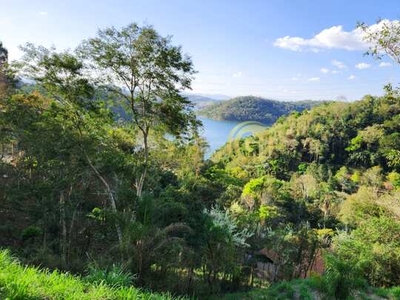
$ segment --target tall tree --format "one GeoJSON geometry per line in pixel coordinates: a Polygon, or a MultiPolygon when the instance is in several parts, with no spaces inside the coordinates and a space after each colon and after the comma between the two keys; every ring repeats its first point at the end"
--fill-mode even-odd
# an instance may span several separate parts
{"type": "Polygon", "coordinates": [[[119,30],[113,27],[98,31],[97,37],[86,40],[80,45],[80,52],[92,69],[89,73],[93,76],[95,83],[119,95],[122,100],[116,105],[124,107],[130,116],[135,128],[140,132],[142,140],[141,148],[137,153],[141,155],[142,164],[139,168],[135,180],[136,195],[142,198],[143,188],[149,165],[150,153],[149,138],[150,130],[156,128],[162,128],[168,132],[178,136],[187,131],[192,125],[196,127],[196,119],[190,109],[191,104],[188,100],[181,96],[180,92],[185,89],[190,89],[194,73],[193,65],[189,56],[183,54],[180,46],[172,46],[170,37],[162,37],[150,26],[139,27],[135,22],[119,30]]]}
{"type": "MultiPolygon", "coordinates": [[[[76,144],[80,149],[82,157],[99,180],[103,185],[109,199],[111,207],[114,213],[117,213],[115,192],[106,176],[100,172],[88,150],[82,142],[87,131],[88,121],[92,119],[98,122],[108,122],[109,120],[102,112],[100,103],[95,101],[94,95],[95,91],[93,87],[85,76],[82,61],[77,57],[68,51],[59,53],[52,49],[48,49],[41,46],[37,47],[29,43],[21,48],[25,54],[22,59],[17,65],[20,69],[20,74],[34,80],[39,85],[61,105],[70,113],[64,117],[72,123],[80,138],[76,140],[76,144]]],[[[122,234],[118,224],[116,227],[118,238],[121,245],[122,242],[122,234]]],[[[102,139],[99,135],[98,140],[102,139]]]]}

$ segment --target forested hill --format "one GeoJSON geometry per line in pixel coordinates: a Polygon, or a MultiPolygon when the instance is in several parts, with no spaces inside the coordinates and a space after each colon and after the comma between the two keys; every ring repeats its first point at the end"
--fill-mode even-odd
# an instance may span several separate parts
{"type": "MultiPolygon", "coordinates": [[[[313,244],[306,242],[295,245],[306,231],[316,233],[323,241],[320,247],[334,256],[326,255],[326,287],[332,288],[332,273],[340,279],[335,284],[334,296],[321,299],[349,299],[350,290],[355,287],[345,286],[356,278],[363,280],[376,287],[400,285],[400,277],[392,275],[400,273],[400,257],[393,254],[400,251],[398,237],[400,230],[400,92],[388,86],[384,97],[365,96],[361,101],[352,103],[336,102],[324,104],[309,110],[280,119],[272,126],[258,135],[228,143],[213,155],[214,174],[226,174],[229,181],[225,179],[227,190],[223,204],[243,218],[250,220],[258,215],[264,227],[270,226],[272,231],[286,232],[278,237],[269,235],[268,248],[288,257],[294,253],[300,258],[313,248],[300,252],[313,244]],[[297,240],[292,246],[280,246],[292,238],[294,231],[296,236],[292,241],[297,240]],[[237,189],[237,198],[229,196],[237,189]],[[233,180],[240,180],[246,184],[240,185],[233,180]]],[[[263,299],[283,299],[279,294],[263,299]]],[[[288,263],[281,266],[292,274],[288,263]]],[[[378,299],[368,295],[365,299],[378,299]]],[[[398,294],[393,299],[400,299],[398,294]]],[[[289,295],[286,299],[294,299],[289,295]]]]}
{"type": "Polygon", "coordinates": [[[400,101],[389,94],[380,98],[368,96],[359,101],[352,103],[334,102],[324,104],[299,114],[293,114],[275,123],[270,129],[255,137],[229,144],[219,150],[213,160],[230,162],[228,168],[243,164],[248,166],[247,171],[257,173],[256,166],[261,167],[265,163],[266,172],[275,174],[279,178],[285,178],[304,164],[314,163],[323,164],[336,170],[342,166],[368,169],[374,166],[378,166],[384,170],[392,170],[393,166],[400,167],[399,135],[400,101]]]}
{"type": "Polygon", "coordinates": [[[262,97],[248,96],[243,96],[241,97],[237,97],[227,101],[222,102],[212,105],[200,110],[199,114],[212,119],[234,121],[246,121],[250,120],[257,121],[267,124],[273,124],[280,116],[288,114],[293,111],[302,111],[322,103],[319,101],[310,101],[288,102],[279,101],[261,98],[262,97]]]}

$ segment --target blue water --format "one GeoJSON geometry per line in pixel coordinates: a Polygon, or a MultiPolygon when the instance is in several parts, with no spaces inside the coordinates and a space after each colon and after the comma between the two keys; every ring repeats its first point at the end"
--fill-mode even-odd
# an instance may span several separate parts
{"type": "Polygon", "coordinates": [[[223,121],[218,121],[209,119],[202,117],[197,117],[202,121],[203,125],[203,130],[202,135],[207,141],[209,145],[209,149],[206,153],[205,157],[208,158],[212,155],[213,152],[224,145],[228,140],[228,138],[230,131],[241,122],[223,121]]]}

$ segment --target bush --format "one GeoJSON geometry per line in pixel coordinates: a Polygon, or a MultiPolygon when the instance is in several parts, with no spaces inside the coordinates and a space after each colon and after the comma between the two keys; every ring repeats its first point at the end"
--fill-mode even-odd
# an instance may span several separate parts
{"type": "Polygon", "coordinates": [[[41,235],[42,233],[42,229],[36,226],[29,226],[22,231],[21,236],[22,240],[24,241],[28,240],[32,238],[34,238],[41,235]]]}
{"type": "Polygon", "coordinates": [[[114,264],[111,269],[107,270],[97,268],[93,266],[89,266],[87,271],[87,275],[84,280],[91,283],[99,283],[97,284],[103,283],[112,287],[128,287],[133,283],[136,278],[136,276],[126,271],[121,267],[114,264]]]}
{"type": "Polygon", "coordinates": [[[394,288],[390,289],[391,294],[392,294],[395,299],[400,299],[400,287],[392,287],[394,288]]]}
{"type": "Polygon", "coordinates": [[[365,281],[362,280],[359,271],[352,265],[345,261],[342,260],[331,254],[325,257],[326,268],[326,272],[323,278],[328,294],[335,297],[335,299],[347,299],[352,293],[356,289],[363,289],[365,286],[365,281]]]}
{"type": "Polygon", "coordinates": [[[396,286],[400,284],[400,279],[398,275],[400,271],[400,243],[399,239],[400,233],[400,224],[395,218],[386,216],[380,216],[367,219],[362,223],[351,234],[339,235],[334,244],[335,251],[337,256],[343,263],[358,269],[371,286],[384,287],[396,286]]]}

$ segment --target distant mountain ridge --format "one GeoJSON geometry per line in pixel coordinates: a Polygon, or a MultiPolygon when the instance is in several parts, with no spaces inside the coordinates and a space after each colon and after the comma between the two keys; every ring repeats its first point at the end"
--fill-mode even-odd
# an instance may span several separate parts
{"type": "Polygon", "coordinates": [[[225,101],[220,101],[211,105],[209,105],[199,110],[198,114],[214,120],[239,121],[257,121],[269,125],[274,123],[281,116],[290,114],[292,111],[296,111],[300,112],[306,109],[308,109],[321,104],[326,103],[326,101],[313,101],[309,100],[292,102],[287,102],[268,99],[252,96],[241,96],[225,101]]]}
{"type": "Polygon", "coordinates": [[[196,110],[201,110],[205,108],[223,101],[224,100],[220,100],[205,96],[197,94],[185,94],[184,96],[193,103],[195,111],[196,110]]]}
{"type": "Polygon", "coordinates": [[[189,98],[192,96],[198,96],[210,99],[221,101],[228,100],[232,98],[232,96],[225,95],[221,94],[212,94],[196,93],[192,93],[184,92],[183,94],[184,96],[188,96],[189,98]]]}

